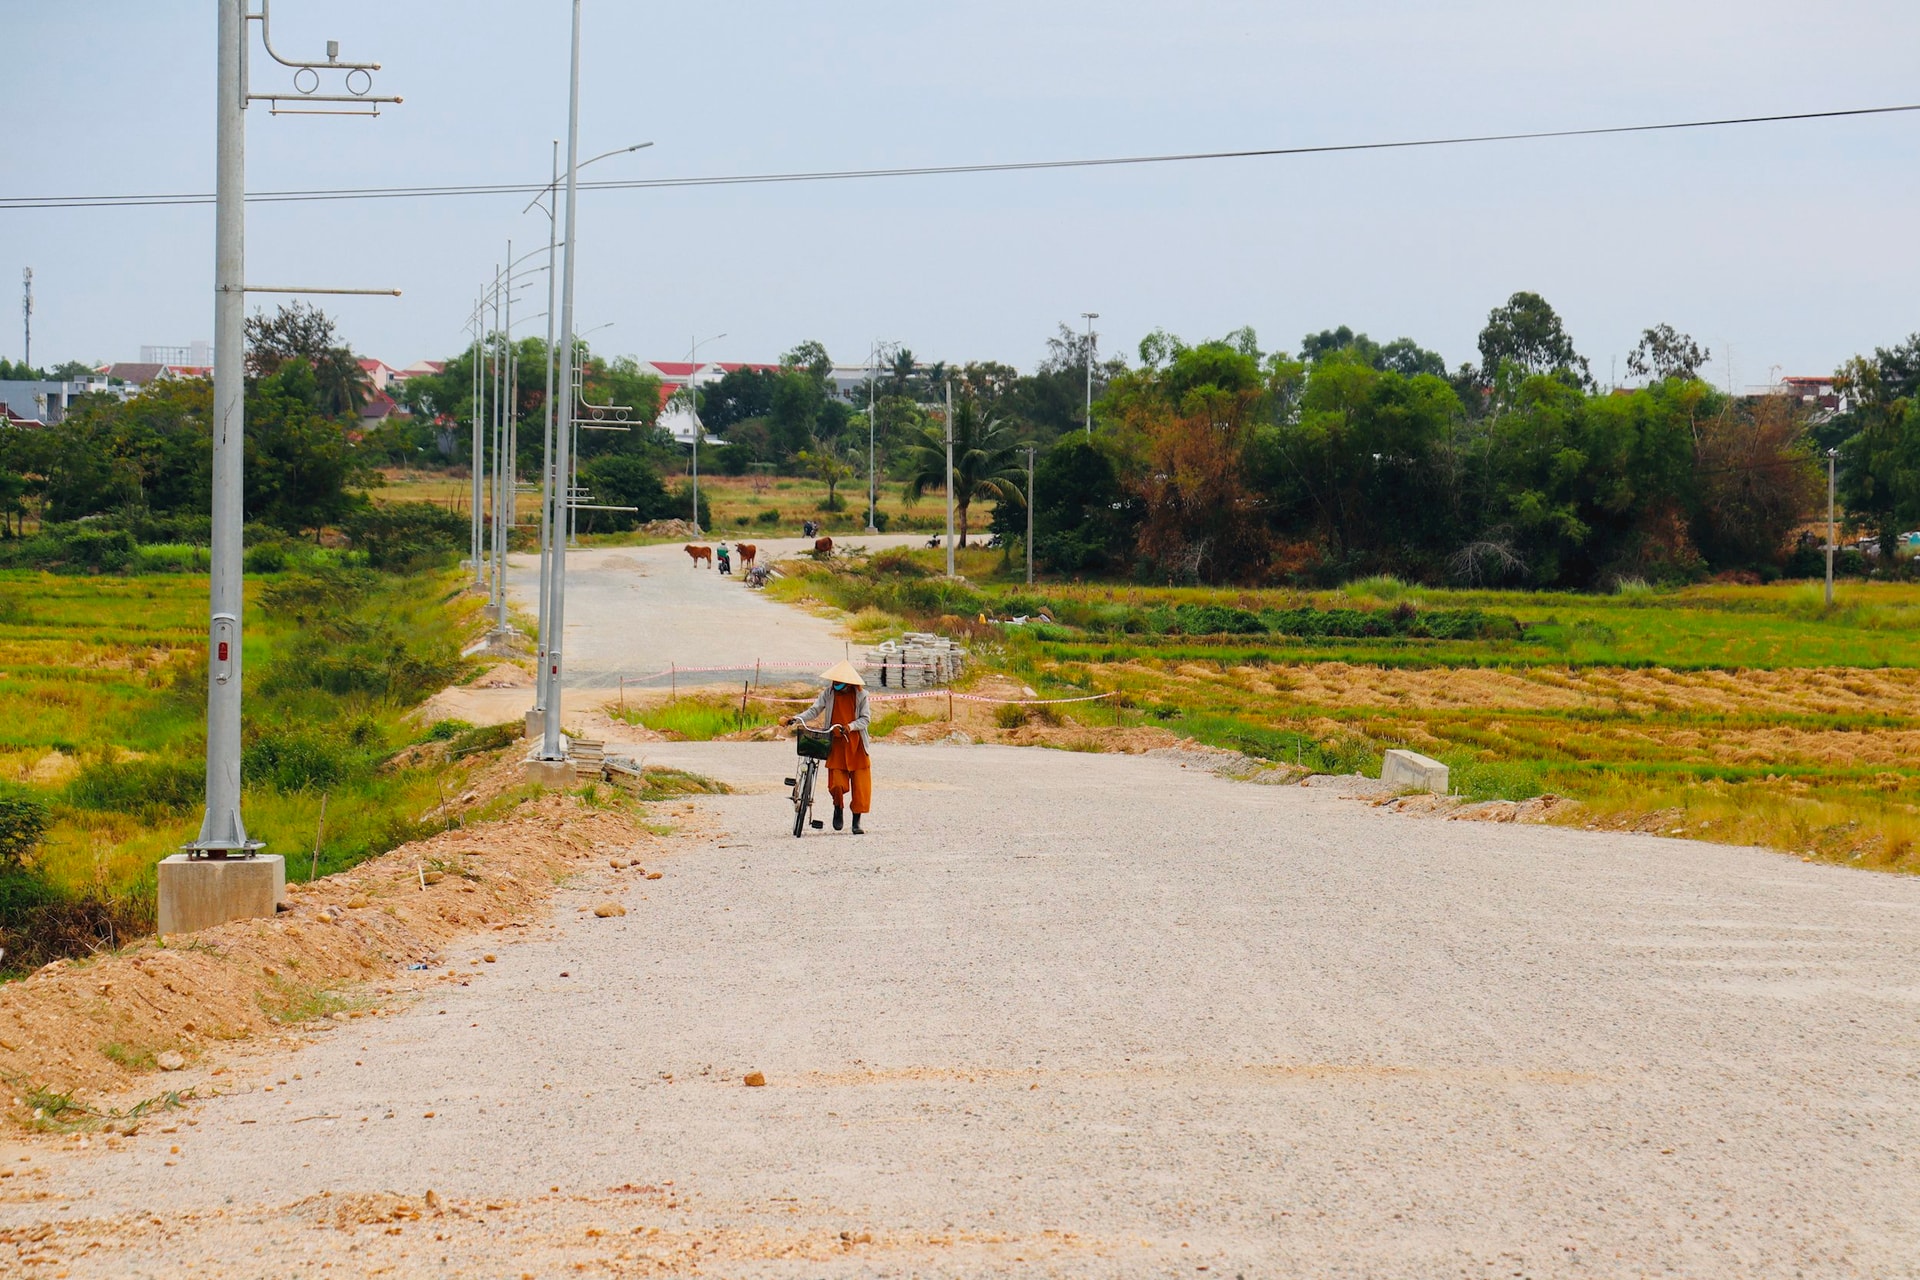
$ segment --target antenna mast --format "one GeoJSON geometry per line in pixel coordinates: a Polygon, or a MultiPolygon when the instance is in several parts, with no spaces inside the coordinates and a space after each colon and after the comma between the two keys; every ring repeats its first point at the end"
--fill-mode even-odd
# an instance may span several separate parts
{"type": "Polygon", "coordinates": [[[33,274],[31,267],[23,268],[23,328],[24,332],[23,363],[26,367],[31,368],[31,319],[33,312],[32,280],[33,274]]]}

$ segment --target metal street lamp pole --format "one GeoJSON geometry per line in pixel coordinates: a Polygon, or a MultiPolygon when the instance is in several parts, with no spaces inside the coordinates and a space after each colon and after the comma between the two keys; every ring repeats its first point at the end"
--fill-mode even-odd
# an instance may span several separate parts
{"type": "Polygon", "coordinates": [[[482,378],[483,354],[485,349],[484,326],[485,303],[484,294],[476,303],[474,314],[474,338],[472,354],[470,413],[471,425],[471,453],[470,466],[472,486],[471,541],[472,588],[477,589],[483,585],[482,573],[483,563],[482,555],[484,491],[484,394],[482,378]]]}
{"type": "MultiPolygon", "coordinates": [[[[548,631],[547,613],[552,567],[552,508],[554,488],[552,465],[555,435],[555,329],[557,321],[555,256],[557,252],[558,220],[549,211],[548,290],[546,345],[546,389],[544,406],[538,591],[536,710],[543,713],[550,696],[550,678],[547,659],[548,631]]],[[[552,155],[552,186],[557,185],[559,176],[559,142],[554,140],[552,155]]]]}
{"type": "Polygon", "coordinates": [[[248,838],[240,812],[242,554],[244,438],[244,173],[245,43],[248,33],[245,0],[220,0],[217,21],[218,51],[213,441],[209,666],[205,815],[194,850],[221,857],[262,847],[248,838]]]}
{"type": "Polygon", "coordinates": [[[876,388],[880,355],[884,344],[877,342],[872,347],[870,358],[869,397],[869,501],[868,518],[865,533],[878,534],[875,520],[877,495],[876,490],[875,447],[877,397],[876,388]]]}
{"type": "Polygon", "coordinates": [[[1027,448],[1028,460],[1028,478],[1026,512],[1027,524],[1025,543],[1026,573],[1026,585],[1033,586],[1033,549],[1034,501],[1035,448],[1031,445],[1027,448]]]}
{"type": "MultiPolygon", "coordinates": [[[[566,423],[555,434],[554,475],[567,476],[572,432],[573,396],[576,219],[581,31],[581,0],[573,0],[566,185],[566,218],[560,328],[561,349],[558,382],[567,403],[566,423]]],[[[546,612],[551,624],[547,663],[549,682],[539,759],[564,761],[568,756],[561,742],[562,644],[564,633],[565,580],[566,574],[564,550],[556,546],[550,584],[551,597],[546,612]]],[[[571,507],[571,493],[567,495],[567,507],[571,507]]]]}
{"type": "Polygon", "coordinates": [[[1837,449],[1831,448],[1826,452],[1829,465],[1828,507],[1829,533],[1826,550],[1825,581],[1825,604],[1830,607],[1833,603],[1834,562],[1837,533],[1835,514],[1836,471],[1837,449]]]}
{"type": "Polygon", "coordinates": [[[1081,313],[1087,322],[1086,371],[1086,431],[1089,439],[1091,435],[1091,401],[1094,337],[1091,321],[1100,317],[1098,313],[1081,313]]]}
{"type": "Polygon", "coordinates": [[[952,384],[950,378],[946,385],[945,446],[946,536],[946,574],[950,578],[955,575],[954,518],[953,420],[952,384]]]}

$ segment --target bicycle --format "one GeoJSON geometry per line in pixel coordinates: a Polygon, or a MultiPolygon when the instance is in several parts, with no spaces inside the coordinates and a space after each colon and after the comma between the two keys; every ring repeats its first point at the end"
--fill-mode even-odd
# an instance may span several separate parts
{"type": "Polygon", "coordinates": [[[793,827],[793,836],[800,839],[808,826],[818,830],[824,828],[824,822],[810,817],[816,780],[821,764],[830,756],[833,740],[832,730],[823,731],[810,728],[796,718],[794,722],[795,730],[796,754],[800,762],[795,776],[783,779],[791,789],[791,797],[795,812],[793,827]]]}

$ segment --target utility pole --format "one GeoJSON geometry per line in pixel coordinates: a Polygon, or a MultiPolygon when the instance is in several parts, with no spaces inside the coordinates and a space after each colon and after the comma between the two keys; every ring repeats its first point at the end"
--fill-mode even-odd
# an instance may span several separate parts
{"type": "Polygon", "coordinates": [[[1099,313],[1081,313],[1087,324],[1087,340],[1085,356],[1086,382],[1085,419],[1087,436],[1091,438],[1091,400],[1093,369],[1093,356],[1095,336],[1092,327],[1092,321],[1099,318],[1099,313]]]}
{"type": "Polygon", "coordinates": [[[473,576],[470,589],[478,590],[483,584],[482,573],[484,484],[484,387],[482,375],[485,346],[485,295],[476,301],[474,316],[474,341],[472,352],[470,415],[471,435],[471,563],[473,576]]]}
{"type": "Polygon", "coordinates": [[[23,364],[31,369],[31,318],[33,313],[32,268],[23,268],[23,364]]]}
{"type": "Polygon", "coordinates": [[[875,460],[875,451],[878,367],[884,344],[876,340],[870,353],[869,402],[869,502],[868,518],[865,532],[871,535],[879,533],[875,520],[877,500],[875,460]]]}
{"type": "MultiPolygon", "coordinates": [[[[549,209],[550,230],[547,261],[548,295],[546,345],[546,388],[544,405],[538,595],[536,709],[543,717],[550,695],[550,678],[547,657],[549,635],[547,614],[552,570],[552,512],[554,485],[552,466],[555,436],[555,351],[558,219],[556,209],[549,209]]],[[[550,199],[556,199],[559,179],[559,141],[554,139],[551,163],[552,177],[547,194],[550,199]]]]}
{"type": "MultiPolygon", "coordinates": [[[[249,838],[241,814],[242,654],[245,391],[245,111],[250,101],[265,101],[274,114],[320,111],[330,114],[378,115],[378,105],[400,99],[371,97],[371,76],[379,64],[340,62],[337,42],[329,41],[327,62],[293,62],[273,51],[266,9],[251,14],[246,0],[217,0],[215,300],[215,338],[212,446],[208,683],[205,810],[198,838],[186,847],[188,855],[218,859],[251,856],[263,843],[249,838]],[[276,62],[293,69],[293,94],[251,94],[248,83],[247,52],[251,21],[261,22],[263,47],[276,62]],[[347,94],[318,94],[321,73],[343,73],[347,94]]],[[[160,905],[161,926],[166,929],[170,906],[163,890],[160,905]]],[[[394,292],[365,290],[327,290],[331,292],[394,292]]],[[[260,288],[261,292],[308,292],[260,288]]]]}
{"type": "Polygon", "coordinates": [[[697,380],[698,368],[697,357],[698,341],[690,334],[689,372],[686,387],[689,413],[692,424],[691,455],[691,481],[692,505],[690,521],[695,537],[702,536],[699,518],[699,484],[698,459],[701,431],[697,401],[697,380]]]}
{"type": "Polygon", "coordinates": [[[1026,512],[1027,518],[1026,543],[1026,583],[1030,588],[1033,584],[1033,550],[1035,447],[1030,444],[1027,449],[1028,461],[1028,478],[1026,512]]]}
{"type": "MultiPolygon", "coordinates": [[[[576,218],[581,30],[581,0],[572,0],[572,25],[566,181],[566,204],[560,325],[561,348],[557,382],[566,397],[567,413],[555,434],[553,467],[557,503],[560,478],[568,477],[574,412],[574,336],[576,218]]],[[[565,589],[565,550],[557,543],[559,510],[554,512],[556,540],[550,577],[551,598],[545,611],[551,630],[547,656],[548,692],[538,759],[543,762],[566,761],[569,755],[561,740],[561,718],[565,589]]],[[[563,510],[570,513],[573,497],[567,492],[563,510]]]]}
{"type": "Polygon", "coordinates": [[[1829,536],[1827,540],[1825,574],[1825,604],[1830,608],[1833,603],[1834,568],[1835,546],[1838,537],[1835,516],[1836,470],[1837,448],[1831,448],[1826,452],[1829,466],[1828,507],[1829,536]]]}
{"type": "Polygon", "coordinates": [[[954,518],[953,420],[952,383],[950,379],[946,383],[945,447],[946,537],[946,574],[950,578],[955,575],[954,518]]]}

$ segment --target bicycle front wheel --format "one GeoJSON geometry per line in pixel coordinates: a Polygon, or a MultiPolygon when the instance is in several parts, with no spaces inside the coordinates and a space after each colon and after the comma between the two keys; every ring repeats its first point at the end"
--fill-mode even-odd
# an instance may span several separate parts
{"type": "Polygon", "coordinates": [[[810,812],[812,791],[818,762],[809,759],[802,770],[796,790],[793,834],[796,839],[803,835],[810,812]]]}

